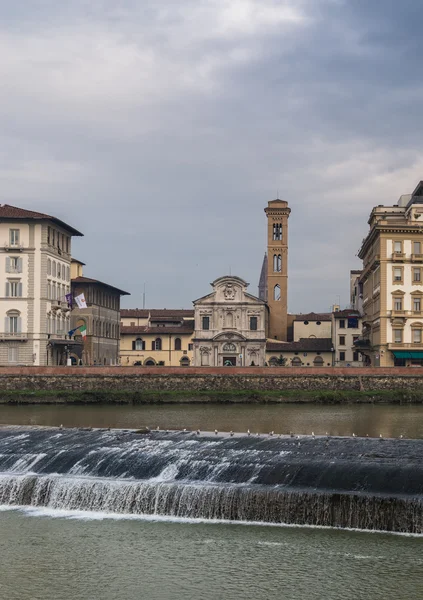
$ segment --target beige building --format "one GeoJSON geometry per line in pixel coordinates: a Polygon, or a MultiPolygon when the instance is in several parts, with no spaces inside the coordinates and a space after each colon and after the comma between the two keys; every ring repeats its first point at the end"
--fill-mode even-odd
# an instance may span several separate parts
{"type": "Polygon", "coordinates": [[[296,342],[303,338],[324,338],[329,339],[332,335],[332,322],[331,313],[313,313],[301,314],[295,315],[293,322],[293,341],[296,342]]]}
{"type": "Polygon", "coordinates": [[[259,294],[261,299],[267,301],[269,311],[268,338],[287,341],[288,320],[287,316],[288,300],[288,219],[291,211],[286,201],[277,199],[269,202],[265,211],[267,218],[267,253],[263,265],[267,272],[267,281],[263,283],[263,276],[260,277],[259,294]]]}
{"type": "Polygon", "coordinates": [[[70,310],[65,297],[70,291],[71,244],[73,236],[82,236],[80,232],[55,217],[4,204],[0,208],[0,253],[2,257],[0,263],[0,285],[3,292],[0,304],[0,365],[52,365],[65,364],[68,350],[76,348],[80,342],[67,340],[67,334],[70,328],[70,310]]]}
{"type": "Polygon", "coordinates": [[[268,309],[265,302],[247,292],[248,283],[236,276],[226,276],[216,279],[212,284],[213,290],[210,294],[194,301],[195,317],[194,348],[194,366],[264,366],[265,360],[266,336],[268,313],[268,309]]]}
{"type": "Polygon", "coordinates": [[[331,338],[304,338],[294,342],[286,342],[268,341],[266,351],[266,362],[269,367],[329,367],[333,366],[333,358],[334,354],[331,338]]]}
{"type": "Polygon", "coordinates": [[[363,358],[361,354],[355,346],[355,344],[360,338],[362,327],[362,320],[359,312],[350,308],[345,310],[337,310],[332,313],[332,340],[334,352],[334,366],[339,367],[363,367],[363,358]]]}
{"type": "Polygon", "coordinates": [[[370,230],[363,242],[358,256],[363,260],[363,270],[360,280],[363,296],[363,335],[356,345],[367,358],[367,362],[374,366],[423,366],[423,182],[420,182],[412,194],[401,197],[398,203],[392,206],[379,205],[372,210],[369,220],[370,230]]]}
{"type": "Polygon", "coordinates": [[[78,328],[73,338],[79,340],[81,344],[80,352],[75,351],[70,353],[73,362],[77,363],[81,360],[83,365],[114,365],[119,364],[120,356],[120,298],[124,295],[129,295],[129,293],[101,281],[84,276],[83,269],[84,263],[72,258],[71,271],[71,290],[73,299],[83,293],[88,307],[80,309],[74,302],[71,314],[71,330],[82,326],[86,326],[86,336],[82,337],[78,328]]]}
{"type": "Polygon", "coordinates": [[[121,366],[191,366],[193,358],[194,310],[150,309],[121,309],[121,335],[120,356],[121,366]]]}

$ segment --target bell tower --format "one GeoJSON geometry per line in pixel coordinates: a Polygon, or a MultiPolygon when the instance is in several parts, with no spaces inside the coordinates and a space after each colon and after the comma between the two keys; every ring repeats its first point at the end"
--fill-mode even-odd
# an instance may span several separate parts
{"type": "Polygon", "coordinates": [[[268,222],[267,235],[267,301],[269,308],[269,323],[268,338],[287,341],[287,304],[288,282],[288,219],[291,211],[286,201],[277,199],[268,202],[268,206],[265,210],[268,222]]]}

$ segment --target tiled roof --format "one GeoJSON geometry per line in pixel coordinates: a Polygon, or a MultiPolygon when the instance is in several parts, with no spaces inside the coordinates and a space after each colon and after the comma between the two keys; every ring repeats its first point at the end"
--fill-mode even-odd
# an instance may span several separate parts
{"type": "Polygon", "coordinates": [[[141,309],[135,308],[137,309],[121,309],[121,317],[130,318],[147,318],[150,316],[154,318],[157,317],[167,317],[190,318],[194,317],[194,309],[141,309]]]}
{"type": "Polygon", "coordinates": [[[158,327],[136,326],[121,326],[120,329],[121,335],[129,334],[130,335],[144,334],[155,335],[156,337],[160,337],[166,334],[192,334],[194,330],[194,325],[192,321],[192,325],[187,326],[185,325],[177,327],[158,327]]]}
{"type": "Polygon", "coordinates": [[[69,231],[75,236],[82,236],[83,234],[59,219],[49,215],[5,204],[0,205],[0,219],[17,220],[26,220],[30,219],[39,220],[49,220],[69,231]]]}
{"type": "Polygon", "coordinates": [[[356,317],[360,318],[360,314],[359,311],[352,309],[346,309],[341,311],[337,311],[333,313],[335,318],[341,318],[356,317]]]}
{"type": "Polygon", "coordinates": [[[104,286],[109,288],[117,292],[121,295],[130,295],[130,293],[124,291],[109,284],[90,278],[84,276],[80,276],[71,280],[72,285],[85,284],[95,284],[104,286]]]}
{"type": "Polygon", "coordinates": [[[290,342],[268,341],[266,344],[266,350],[269,352],[306,352],[310,351],[323,352],[330,352],[333,346],[331,338],[302,338],[296,342],[290,342]]]}
{"type": "Polygon", "coordinates": [[[312,313],[301,314],[297,314],[295,317],[294,321],[331,321],[331,313],[318,313],[310,312],[312,313]]]}

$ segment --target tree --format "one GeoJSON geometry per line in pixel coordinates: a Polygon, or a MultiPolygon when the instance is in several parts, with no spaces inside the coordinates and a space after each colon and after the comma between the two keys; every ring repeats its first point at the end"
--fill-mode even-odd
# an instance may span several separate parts
{"type": "Polygon", "coordinates": [[[278,367],[279,366],[286,366],[287,359],[281,354],[277,360],[278,367]]]}

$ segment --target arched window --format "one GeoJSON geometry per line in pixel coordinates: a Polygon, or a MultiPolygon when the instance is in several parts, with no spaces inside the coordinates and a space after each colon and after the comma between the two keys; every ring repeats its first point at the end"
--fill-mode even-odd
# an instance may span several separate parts
{"type": "Polygon", "coordinates": [[[152,350],[162,350],[162,342],[161,338],[155,338],[157,339],[152,342],[152,350]]]}
{"type": "Polygon", "coordinates": [[[291,363],[293,367],[300,367],[302,366],[302,362],[300,358],[297,356],[296,356],[292,359],[291,363]]]}
{"type": "Polygon", "coordinates": [[[180,338],[176,338],[174,341],[174,349],[180,351],[181,349],[182,343],[181,345],[181,340],[180,338]]]}
{"type": "Polygon", "coordinates": [[[186,367],[190,366],[190,359],[186,356],[182,356],[180,360],[180,366],[182,367],[186,367]]]}
{"type": "Polygon", "coordinates": [[[316,367],[322,367],[324,366],[324,362],[322,356],[317,356],[314,358],[313,365],[316,367]]]}
{"type": "Polygon", "coordinates": [[[277,255],[275,254],[273,258],[273,271],[276,272],[281,272],[281,255],[277,255]]]}
{"type": "Polygon", "coordinates": [[[282,224],[280,223],[273,225],[273,240],[282,240],[282,224]]]}
{"type": "Polygon", "coordinates": [[[144,366],[155,366],[156,364],[155,360],[151,358],[145,359],[144,366]]]}
{"type": "Polygon", "coordinates": [[[21,322],[20,311],[11,309],[7,312],[7,316],[5,318],[5,329],[6,333],[10,333],[14,334],[17,333],[21,333],[21,322]]]}
{"type": "Polygon", "coordinates": [[[280,285],[278,284],[274,286],[274,292],[273,297],[275,301],[280,301],[281,297],[281,294],[280,285]]]}

